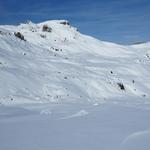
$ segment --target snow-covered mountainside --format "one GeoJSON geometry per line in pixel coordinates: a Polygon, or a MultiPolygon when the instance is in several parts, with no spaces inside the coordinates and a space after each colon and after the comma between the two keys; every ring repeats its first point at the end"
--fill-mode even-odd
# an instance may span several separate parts
{"type": "Polygon", "coordinates": [[[79,33],[77,29],[71,26],[68,21],[62,20],[57,20],[53,21],[49,21],[37,24],[30,22],[16,26],[0,26],[0,134],[0,150],[150,150],[150,145],[149,141],[150,137],[150,58],[150,43],[146,43],[129,46],[125,46],[101,41],[86,35],[79,33]]]}
{"type": "Polygon", "coordinates": [[[0,101],[2,104],[29,103],[66,102],[72,102],[76,101],[81,102],[102,102],[112,98],[132,96],[139,98],[145,98],[149,97],[150,85],[150,77],[149,75],[150,71],[149,67],[150,61],[149,52],[150,44],[145,44],[131,47],[119,45],[107,42],[100,41],[94,38],[79,33],[77,29],[71,26],[68,21],[62,20],[57,20],[55,21],[49,21],[37,24],[30,22],[16,26],[4,25],[6,26],[0,26],[0,101]]]}

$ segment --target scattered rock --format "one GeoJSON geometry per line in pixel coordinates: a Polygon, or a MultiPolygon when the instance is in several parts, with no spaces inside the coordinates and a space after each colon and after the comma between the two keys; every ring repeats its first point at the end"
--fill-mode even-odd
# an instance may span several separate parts
{"type": "Polygon", "coordinates": [[[125,88],[123,84],[124,83],[117,83],[118,86],[121,90],[125,90],[125,88]]]}
{"type": "Polygon", "coordinates": [[[3,35],[3,31],[0,31],[0,34],[3,35]]]}
{"type": "Polygon", "coordinates": [[[142,97],[146,97],[145,93],[144,95],[143,93],[142,97]]]}
{"type": "Polygon", "coordinates": [[[63,21],[59,23],[65,25],[69,25],[71,24],[67,21],[63,21]]]}
{"type": "Polygon", "coordinates": [[[18,38],[22,40],[26,41],[23,35],[24,34],[22,34],[19,32],[15,32],[14,35],[18,38]]]}
{"type": "Polygon", "coordinates": [[[56,48],[55,51],[59,51],[60,50],[56,48]]]}
{"type": "Polygon", "coordinates": [[[46,35],[40,34],[41,38],[46,38],[46,35]]]}
{"type": "Polygon", "coordinates": [[[68,79],[65,75],[64,79],[68,79]]]}
{"type": "Polygon", "coordinates": [[[149,54],[146,54],[146,56],[149,60],[150,58],[149,54]]]}
{"type": "Polygon", "coordinates": [[[110,71],[111,74],[113,74],[113,71],[110,71]]]}
{"type": "Polygon", "coordinates": [[[43,27],[42,31],[45,32],[52,32],[52,28],[50,27],[47,26],[49,25],[43,25],[43,27]]]}

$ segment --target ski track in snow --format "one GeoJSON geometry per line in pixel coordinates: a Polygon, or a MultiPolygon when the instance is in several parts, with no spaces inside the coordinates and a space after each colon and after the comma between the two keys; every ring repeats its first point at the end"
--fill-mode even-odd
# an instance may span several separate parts
{"type": "Polygon", "coordinates": [[[150,147],[150,142],[149,144],[150,136],[150,130],[143,130],[145,131],[141,131],[135,132],[126,137],[124,141],[122,142],[121,146],[122,148],[120,149],[128,150],[126,149],[131,150],[139,150],[143,149],[148,150],[150,147]]]}
{"type": "Polygon", "coordinates": [[[89,114],[88,113],[86,110],[80,110],[80,111],[72,115],[61,118],[62,119],[68,119],[76,117],[81,117],[89,114]]]}

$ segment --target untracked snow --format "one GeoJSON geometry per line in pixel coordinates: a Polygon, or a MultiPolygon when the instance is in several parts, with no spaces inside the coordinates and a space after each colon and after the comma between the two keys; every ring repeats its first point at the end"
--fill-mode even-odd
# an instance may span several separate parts
{"type": "Polygon", "coordinates": [[[146,150],[150,149],[150,79],[150,43],[127,46],[101,41],[89,36],[81,34],[76,28],[71,26],[69,22],[65,20],[54,20],[36,24],[30,22],[16,26],[8,25],[1,25],[0,28],[0,134],[0,149],[5,150],[61,150],[142,150],[146,150]]]}

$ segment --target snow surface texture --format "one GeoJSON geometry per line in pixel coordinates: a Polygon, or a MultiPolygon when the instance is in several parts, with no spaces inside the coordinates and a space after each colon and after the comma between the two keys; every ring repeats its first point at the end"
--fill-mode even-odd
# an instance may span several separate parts
{"type": "Polygon", "coordinates": [[[150,149],[150,93],[150,43],[146,43],[132,46],[125,46],[107,42],[100,41],[94,38],[79,33],[77,29],[73,27],[65,20],[56,20],[44,22],[39,24],[35,24],[31,22],[17,26],[0,26],[0,133],[0,149],[7,150],[47,150],[51,149],[56,150],[99,150],[114,150],[118,149],[125,150],[145,150],[150,149]]]}

